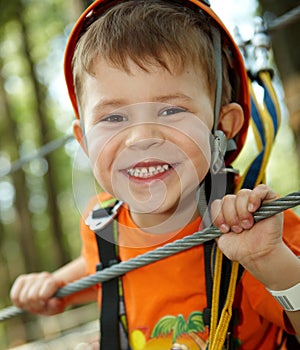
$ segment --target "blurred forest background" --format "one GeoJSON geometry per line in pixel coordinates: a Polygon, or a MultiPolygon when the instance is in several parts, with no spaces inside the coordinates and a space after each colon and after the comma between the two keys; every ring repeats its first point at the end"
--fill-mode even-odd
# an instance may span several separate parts
{"type": "MultiPolygon", "coordinates": [[[[35,271],[51,271],[78,256],[80,249],[80,242],[78,226],[80,217],[80,192],[78,183],[75,195],[73,183],[74,160],[77,150],[77,146],[70,136],[73,115],[62,77],[63,54],[68,35],[74,22],[90,1],[81,0],[0,0],[0,215],[0,310],[10,305],[9,292],[12,284],[18,275],[35,271]]],[[[268,170],[267,181],[279,194],[284,195],[300,188],[299,172],[300,156],[300,49],[299,45],[300,21],[272,33],[272,41],[274,52],[273,59],[277,66],[282,85],[277,77],[277,89],[282,102],[283,116],[283,123],[276,142],[268,170]]],[[[43,336],[37,330],[38,326],[32,326],[35,316],[25,314],[0,324],[0,349],[6,349],[43,336]]],[[[272,12],[274,19],[299,5],[299,0],[274,1],[268,0],[261,0],[257,12],[272,12]]],[[[242,157],[237,161],[237,166],[242,168],[254,157],[250,142],[242,157]]]]}

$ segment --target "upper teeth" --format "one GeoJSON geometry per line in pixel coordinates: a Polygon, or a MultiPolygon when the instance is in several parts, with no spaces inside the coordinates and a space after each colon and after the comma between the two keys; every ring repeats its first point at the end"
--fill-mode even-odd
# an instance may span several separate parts
{"type": "Polygon", "coordinates": [[[127,170],[127,173],[131,176],[143,178],[147,178],[160,173],[167,171],[170,167],[168,164],[164,164],[162,165],[146,167],[135,168],[131,168],[127,170]]]}

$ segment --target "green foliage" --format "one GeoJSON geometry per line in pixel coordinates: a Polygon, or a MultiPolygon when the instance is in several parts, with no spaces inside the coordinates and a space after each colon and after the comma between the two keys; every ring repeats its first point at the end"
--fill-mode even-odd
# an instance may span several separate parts
{"type": "Polygon", "coordinates": [[[1,7],[0,16],[0,29],[4,23],[8,21],[13,17],[14,17],[16,6],[18,4],[19,0],[8,1],[4,0],[0,0],[0,9],[1,7]]]}
{"type": "Polygon", "coordinates": [[[158,321],[153,330],[151,336],[152,339],[161,335],[168,335],[173,329],[176,323],[177,318],[174,316],[165,316],[158,321]]]}
{"type": "Polygon", "coordinates": [[[166,316],[160,319],[155,326],[151,334],[151,338],[162,336],[166,336],[172,332],[172,342],[174,343],[180,336],[185,334],[203,332],[204,330],[204,325],[203,321],[202,312],[195,311],[190,314],[187,322],[184,317],[184,316],[180,314],[176,317],[177,316],[166,316]]]}
{"type": "Polygon", "coordinates": [[[174,325],[172,339],[173,342],[175,342],[180,335],[188,333],[188,327],[186,322],[183,316],[181,314],[177,316],[176,321],[174,325]]]}
{"type": "Polygon", "coordinates": [[[196,311],[190,314],[188,318],[188,331],[191,332],[197,333],[198,332],[203,332],[205,327],[204,325],[203,316],[202,312],[196,311]]]}

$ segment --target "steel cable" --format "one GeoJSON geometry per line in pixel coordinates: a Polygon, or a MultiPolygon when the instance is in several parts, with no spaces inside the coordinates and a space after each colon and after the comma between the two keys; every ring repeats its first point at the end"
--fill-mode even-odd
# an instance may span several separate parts
{"type": "MultiPolygon", "coordinates": [[[[94,274],[71,283],[59,289],[55,294],[56,297],[61,298],[82,290],[99,283],[104,282],[113,278],[121,276],[128,272],[170,256],[219,237],[221,233],[216,227],[209,227],[208,228],[170,243],[126,261],[121,262],[103,270],[99,271],[94,274]]],[[[277,199],[271,202],[263,204],[258,211],[254,213],[254,220],[257,222],[279,213],[289,208],[292,208],[300,204],[300,191],[298,191],[277,199]]],[[[25,311],[14,306],[11,306],[0,311],[0,322],[18,315],[25,311]]]]}
{"type": "Polygon", "coordinates": [[[23,168],[24,165],[36,159],[38,159],[42,158],[60,148],[75,138],[71,135],[68,135],[61,138],[58,138],[49,142],[33,152],[27,155],[23,156],[23,157],[12,162],[7,168],[3,168],[3,170],[0,166],[0,177],[3,177],[8,176],[23,168]]]}
{"type": "Polygon", "coordinates": [[[280,30],[300,20],[300,6],[298,6],[293,9],[282,15],[269,21],[268,22],[268,17],[266,18],[267,26],[267,31],[268,33],[280,30]]]}

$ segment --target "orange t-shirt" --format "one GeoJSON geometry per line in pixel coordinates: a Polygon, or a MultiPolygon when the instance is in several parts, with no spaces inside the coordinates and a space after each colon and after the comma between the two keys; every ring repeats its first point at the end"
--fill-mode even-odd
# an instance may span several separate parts
{"type": "MultiPolygon", "coordinates": [[[[124,296],[130,343],[133,350],[152,349],[171,349],[174,343],[187,346],[188,349],[204,349],[208,336],[208,330],[203,324],[202,313],[207,304],[206,295],[204,261],[204,248],[200,245],[135,270],[131,271],[122,277],[124,296]]],[[[247,350],[273,350],[281,328],[292,331],[285,317],[283,309],[268,292],[265,287],[246,271],[241,278],[233,307],[239,310],[239,323],[234,329],[234,338],[240,349],[247,350]]],[[[124,261],[195,232],[201,229],[200,219],[195,220],[186,227],[179,233],[162,236],[152,235],[140,230],[131,219],[129,210],[124,205],[120,210],[118,216],[119,250],[120,260],[124,261]],[[159,244],[157,239],[162,240],[159,244]]],[[[94,274],[99,260],[95,234],[82,220],[81,227],[81,232],[83,244],[82,253],[87,262],[87,274],[94,274]]],[[[288,246],[294,251],[296,255],[300,255],[300,219],[291,210],[285,211],[284,239],[288,246]]]]}

